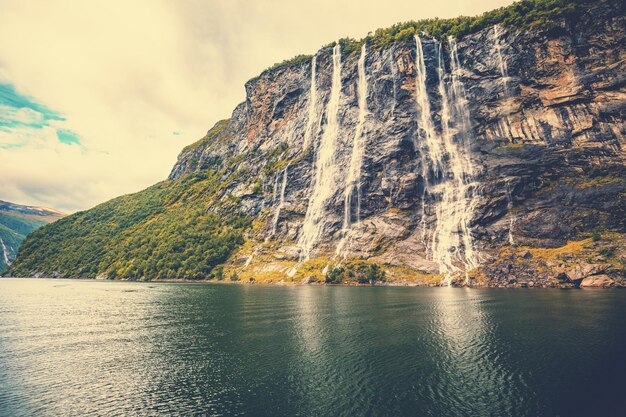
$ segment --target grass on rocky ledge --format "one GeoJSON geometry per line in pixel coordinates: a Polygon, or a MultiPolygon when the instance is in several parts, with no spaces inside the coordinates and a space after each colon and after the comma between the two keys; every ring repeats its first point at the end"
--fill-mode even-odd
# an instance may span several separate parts
{"type": "MultiPolygon", "coordinates": [[[[551,276],[555,281],[559,273],[568,268],[572,268],[582,263],[610,265],[606,272],[617,280],[626,279],[626,235],[615,231],[607,231],[601,232],[597,230],[582,236],[581,240],[571,240],[561,247],[549,248],[524,246],[504,247],[496,257],[496,262],[501,259],[507,259],[514,264],[519,266],[524,265],[535,268],[537,272],[551,276]]],[[[477,271],[476,276],[484,281],[485,277],[481,277],[481,271],[477,271]]]]}
{"type": "Polygon", "coordinates": [[[555,248],[535,248],[522,246],[518,247],[518,251],[528,251],[534,259],[549,260],[553,260],[558,259],[564,255],[569,254],[575,255],[582,252],[592,241],[591,237],[583,240],[573,241],[569,241],[563,246],[555,248]]]}

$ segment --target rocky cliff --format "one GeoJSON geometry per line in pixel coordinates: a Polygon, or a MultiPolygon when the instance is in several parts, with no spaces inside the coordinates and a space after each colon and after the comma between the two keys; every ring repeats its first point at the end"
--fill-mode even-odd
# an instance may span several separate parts
{"type": "MultiPolygon", "coordinates": [[[[433,284],[572,286],[584,281],[612,285],[624,283],[626,256],[626,171],[624,145],[626,102],[626,20],[622,1],[583,3],[575,12],[553,17],[550,25],[532,24],[520,28],[495,21],[456,39],[423,33],[418,26],[405,26],[390,43],[373,36],[361,41],[343,40],[320,50],[314,57],[297,59],[266,71],[246,84],[246,101],[235,108],[231,118],[215,125],[202,140],[182,151],[164,187],[214,177],[219,184],[200,198],[206,214],[224,219],[234,215],[252,222],[240,228],[243,239],[227,253],[213,277],[265,281],[376,281],[433,284]]],[[[33,262],[37,255],[34,240],[27,252],[21,253],[12,274],[53,273],[51,263],[33,262]]],[[[129,277],[132,262],[109,256],[85,274],[129,277]]],[[[79,275],[57,263],[55,274],[79,275]]],[[[169,273],[157,277],[187,277],[168,267],[169,273]]],[[[149,278],[152,270],[135,270],[135,274],[149,278]]],[[[68,221],[67,228],[83,222],[68,221]]],[[[51,239],[44,231],[38,239],[51,239]]]]}

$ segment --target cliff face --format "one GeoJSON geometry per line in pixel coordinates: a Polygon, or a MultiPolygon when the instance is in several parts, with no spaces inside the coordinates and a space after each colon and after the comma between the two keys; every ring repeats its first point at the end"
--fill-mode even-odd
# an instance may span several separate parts
{"type": "MultiPolygon", "coordinates": [[[[205,201],[207,211],[222,218],[237,214],[253,220],[242,246],[227,257],[224,275],[261,281],[311,281],[368,275],[367,281],[381,278],[383,269],[388,281],[427,283],[465,283],[475,285],[573,285],[594,274],[606,285],[624,279],[626,216],[626,172],[624,146],[626,102],[626,37],[623,4],[615,1],[602,3],[573,18],[562,19],[548,29],[537,27],[521,30],[495,25],[456,40],[438,40],[422,34],[380,47],[368,44],[350,52],[338,45],[321,49],[313,58],[269,70],[246,84],[247,100],[235,109],[230,119],[217,123],[201,141],[182,150],[166,184],[176,184],[205,172],[220,176],[220,184],[205,201]]],[[[97,272],[117,276],[107,263],[101,263],[97,272]]],[[[34,273],[37,262],[12,272],[34,273]]]]}
{"type": "MultiPolygon", "coordinates": [[[[249,271],[289,272],[288,263],[314,258],[371,260],[378,263],[452,277],[481,265],[494,265],[521,247],[559,247],[595,229],[625,232],[626,178],[624,142],[626,102],[625,19],[614,7],[594,8],[578,20],[563,20],[559,28],[513,31],[496,25],[456,41],[442,42],[423,36],[381,49],[368,48],[339,58],[329,46],[317,54],[312,88],[312,61],[267,72],[246,84],[247,100],[239,106],[214,138],[182,152],[170,176],[171,180],[239,155],[244,156],[231,168],[245,173],[224,192],[239,198],[239,207],[259,221],[248,237],[251,243],[231,261],[234,268],[243,263],[249,271]],[[365,78],[365,114],[362,120],[359,97],[365,78]],[[340,68],[340,82],[333,93],[333,74],[340,68]],[[359,79],[359,58],[364,58],[363,73],[359,79]],[[358,183],[354,182],[355,157],[358,171],[358,183]]],[[[512,274],[492,271],[487,278],[494,281],[512,274]]],[[[537,275],[539,265],[532,265],[528,276],[537,275]]],[[[528,264],[512,275],[525,275],[528,264]]],[[[513,261],[506,269],[518,268],[513,261]]]]}

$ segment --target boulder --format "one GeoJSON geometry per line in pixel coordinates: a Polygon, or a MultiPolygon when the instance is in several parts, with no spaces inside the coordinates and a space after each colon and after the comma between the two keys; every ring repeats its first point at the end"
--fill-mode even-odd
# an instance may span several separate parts
{"type": "Polygon", "coordinates": [[[568,280],[575,283],[580,281],[588,277],[602,273],[608,269],[609,265],[605,264],[600,264],[578,263],[572,268],[564,272],[568,280]]]}
{"type": "Polygon", "coordinates": [[[528,251],[523,251],[519,253],[519,257],[523,258],[524,259],[531,259],[532,257],[532,253],[528,251]]]}
{"type": "Polygon", "coordinates": [[[615,282],[607,275],[602,274],[600,275],[596,275],[585,278],[581,280],[580,287],[583,288],[609,288],[615,286],[615,282]]]}

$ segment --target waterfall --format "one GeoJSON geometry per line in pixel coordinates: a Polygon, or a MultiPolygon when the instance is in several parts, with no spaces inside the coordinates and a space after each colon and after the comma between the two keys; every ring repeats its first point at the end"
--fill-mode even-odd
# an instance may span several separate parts
{"type": "Polygon", "coordinates": [[[7,249],[3,240],[0,237],[0,243],[2,247],[3,253],[3,258],[4,262],[6,265],[10,265],[11,264],[9,260],[8,255],[7,249]]]}
{"type": "Polygon", "coordinates": [[[474,190],[474,171],[468,153],[468,148],[473,136],[464,85],[460,79],[461,66],[459,62],[456,41],[449,39],[450,70],[449,87],[446,83],[445,63],[443,57],[442,45],[437,42],[437,70],[439,81],[438,87],[441,98],[441,143],[445,156],[441,171],[441,181],[432,187],[431,191],[437,198],[435,202],[436,224],[431,243],[433,260],[439,264],[440,271],[444,276],[444,283],[449,285],[454,276],[464,271],[468,280],[467,272],[478,265],[473,246],[473,240],[470,229],[470,222],[477,202],[474,190]]]}
{"type": "Polygon", "coordinates": [[[422,213],[421,224],[423,241],[426,247],[427,226],[426,221],[426,208],[428,201],[432,201],[435,214],[435,228],[432,233],[430,245],[433,260],[439,265],[440,273],[444,275],[444,283],[450,284],[454,276],[462,272],[466,273],[477,265],[470,228],[470,223],[477,200],[474,194],[474,170],[468,155],[468,148],[473,136],[464,86],[460,79],[461,70],[456,43],[452,38],[449,42],[450,50],[450,75],[446,76],[442,44],[436,42],[438,90],[441,100],[441,134],[437,133],[431,113],[431,106],[427,88],[427,76],[422,41],[419,35],[415,35],[416,51],[416,77],[415,81],[418,130],[417,135],[419,142],[416,147],[420,150],[424,189],[422,197],[422,213]]]}
{"type": "MultiPolygon", "coordinates": [[[[420,139],[420,146],[427,156],[430,161],[430,167],[435,177],[438,177],[444,163],[443,158],[443,151],[439,140],[435,131],[434,124],[431,115],[431,107],[426,85],[426,72],[424,56],[421,39],[418,35],[415,35],[416,49],[416,98],[417,110],[419,115],[418,132],[420,139]]],[[[429,165],[425,162],[422,166],[422,173],[425,180],[429,178],[429,165]]]]}
{"type": "Polygon", "coordinates": [[[391,118],[395,117],[395,113],[397,104],[397,85],[398,75],[397,64],[393,57],[393,53],[390,49],[389,55],[390,61],[389,65],[390,65],[393,84],[393,100],[391,114],[391,118]]]}
{"type": "Polygon", "coordinates": [[[365,148],[365,137],[363,133],[363,129],[367,113],[367,80],[365,72],[366,46],[367,45],[363,44],[357,66],[358,78],[357,86],[358,104],[359,111],[355,131],[349,168],[344,190],[344,215],[342,231],[343,236],[336,249],[336,254],[339,255],[342,251],[345,244],[345,240],[350,229],[352,221],[352,211],[353,199],[355,191],[357,196],[355,213],[356,223],[360,222],[361,192],[361,172],[365,148]]]}
{"type": "Polygon", "coordinates": [[[504,91],[506,96],[510,95],[509,94],[508,89],[508,80],[509,82],[508,69],[507,64],[503,57],[501,45],[500,34],[500,25],[493,25],[493,41],[498,62],[499,69],[504,85],[504,91]]]}
{"type": "MultiPolygon", "coordinates": [[[[502,53],[501,41],[500,37],[501,35],[500,26],[496,24],[493,28],[492,36],[496,54],[499,70],[503,84],[505,98],[510,96],[509,85],[508,67],[502,53]]],[[[510,218],[509,222],[508,239],[510,245],[514,245],[513,229],[515,224],[516,218],[512,213],[513,203],[509,182],[507,180],[506,184],[507,208],[510,218]]],[[[511,135],[509,130],[509,136],[511,135]]]]}
{"type": "Polygon", "coordinates": [[[315,179],[298,244],[300,251],[300,262],[309,259],[311,252],[318,241],[324,226],[325,204],[335,191],[338,173],[335,158],[339,131],[338,114],[341,92],[341,56],[340,45],[338,41],[333,49],[333,72],[330,96],[326,109],[327,122],[318,147],[315,169],[315,179]]]}
{"type": "Polygon", "coordinates": [[[418,118],[418,128],[417,135],[419,140],[415,147],[420,149],[422,170],[422,178],[424,184],[422,198],[422,211],[421,218],[422,240],[426,245],[426,235],[427,231],[426,224],[426,199],[428,190],[431,183],[431,171],[434,178],[438,177],[442,170],[444,162],[444,156],[438,136],[435,131],[434,125],[431,114],[431,108],[426,83],[426,71],[423,48],[421,39],[419,35],[415,35],[416,53],[416,59],[415,63],[416,73],[415,81],[416,95],[416,102],[418,118]]]}
{"type": "Polygon", "coordinates": [[[272,199],[272,203],[275,203],[277,198],[278,188],[278,176],[276,176],[274,180],[273,190],[272,199]]]}
{"type": "Polygon", "coordinates": [[[513,233],[513,229],[516,221],[516,217],[512,214],[513,204],[512,192],[511,190],[509,181],[507,181],[506,184],[507,206],[507,210],[510,218],[509,221],[508,239],[510,246],[515,244],[513,233]]]}
{"type": "Polygon", "coordinates": [[[352,221],[351,210],[353,194],[356,189],[357,194],[357,207],[355,215],[358,223],[360,219],[360,209],[361,197],[360,190],[361,170],[365,147],[365,139],[363,133],[363,128],[367,112],[367,81],[365,71],[366,45],[363,45],[358,63],[358,80],[357,89],[359,113],[354,135],[352,151],[348,175],[346,179],[344,195],[344,215],[343,230],[348,229],[352,221]]]}
{"type": "Polygon", "coordinates": [[[303,150],[306,150],[311,140],[314,122],[316,118],[317,95],[316,86],[316,55],[314,55],[311,61],[310,93],[309,96],[308,117],[306,126],[305,131],[303,145],[303,150]]]}
{"type": "MultiPolygon", "coordinates": [[[[508,74],[508,67],[503,55],[502,51],[500,26],[496,24],[493,27],[492,37],[497,61],[503,87],[503,92],[505,100],[511,96],[509,84],[510,78],[508,74]]],[[[501,135],[506,136],[512,141],[513,136],[510,129],[510,125],[506,116],[504,116],[502,120],[498,122],[499,126],[503,124],[501,135]],[[509,132],[505,132],[503,128],[507,128],[509,132]]],[[[511,104],[509,101],[505,106],[505,107],[510,114],[511,111],[511,104]]]]}
{"type": "Polygon", "coordinates": [[[287,185],[288,171],[289,165],[287,165],[283,171],[282,182],[280,192],[279,202],[277,206],[273,217],[271,233],[266,240],[267,241],[270,237],[275,235],[281,211],[284,205],[285,192],[287,185]]]}
{"type": "Polygon", "coordinates": [[[245,270],[251,263],[254,257],[257,253],[259,250],[259,248],[258,245],[248,257],[242,269],[243,270],[245,270]]]}

